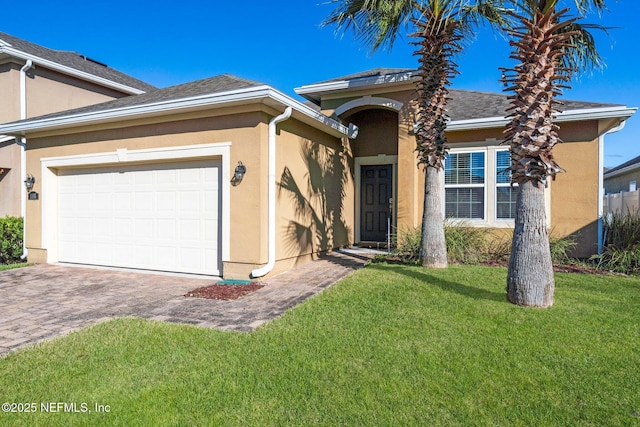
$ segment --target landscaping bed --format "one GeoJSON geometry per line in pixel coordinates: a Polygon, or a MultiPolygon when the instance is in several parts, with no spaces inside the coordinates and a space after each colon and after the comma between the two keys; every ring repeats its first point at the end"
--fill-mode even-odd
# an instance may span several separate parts
{"type": "Polygon", "coordinates": [[[198,288],[185,294],[186,297],[193,297],[209,299],[226,300],[234,300],[253,292],[265,286],[258,283],[253,282],[248,284],[215,284],[198,288]]]}

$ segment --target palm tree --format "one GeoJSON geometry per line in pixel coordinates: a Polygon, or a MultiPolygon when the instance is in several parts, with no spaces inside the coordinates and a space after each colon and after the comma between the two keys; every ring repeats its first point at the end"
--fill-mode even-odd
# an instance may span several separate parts
{"type": "Polygon", "coordinates": [[[553,304],[555,285],[545,215],[544,189],[549,177],[553,179],[563,169],[555,162],[552,152],[553,146],[561,141],[558,136],[558,126],[552,122],[560,104],[557,98],[563,88],[567,88],[575,71],[601,65],[590,29],[602,27],[594,25],[581,25],[576,22],[592,7],[599,12],[605,9],[604,0],[575,0],[571,2],[559,0],[518,0],[511,2],[514,7],[509,13],[519,24],[518,28],[510,29],[512,54],[517,63],[513,68],[503,69],[503,81],[513,93],[510,97],[510,121],[505,131],[505,142],[510,145],[512,183],[518,183],[519,189],[516,205],[515,227],[507,279],[507,297],[512,303],[523,306],[547,307],[553,304]],[[561,2],[573,5],[579,16],[569,17],[572,7],[559,9],[561,2]]]}
{"type": "Polygon", "coordinates": [[[421,244],[421,261],[423,266],[444,268],[448,265],[444,232],[443,195],[443,163],[447,150],[445,133],[447,118],[446,105],[448,97],[448,87],[457,72],[453,59],[463,48],[464,44],[472,35],[472,31],[483,18],[494,24],[503,24],[505,15],[500,0],[332,0],[339,5],[322,25],[335,24],[339,30],[353,29],[359,38],[374,51],[382,47],[390,49],[401,31],[410,27],[414,30],[409,36],[415,40],[411,43],[416,46],[415,54],[418,58],[419,66],[416,74],[419,78],[416,87],[418,97],[417,101],[415,134],[419,163],[425,167],[425,190],[421,244]]]}

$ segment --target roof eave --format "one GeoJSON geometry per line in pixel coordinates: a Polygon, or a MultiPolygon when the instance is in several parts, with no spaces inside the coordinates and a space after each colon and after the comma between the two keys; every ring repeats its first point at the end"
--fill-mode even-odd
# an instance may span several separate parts
{"type": "Polygon", "coordinates": [[[368,87],[385,85],[411,82],[414,78],[415,71],[407,71],[405,72],[368,77],[362,77],[350,80],[339,80],[302,86],[294,89],[297,94],[307,99],[315,102],[319,102],[322,94],[339,91],[358,89],[362,89],[368,87]]]}
{"type": "Polygon", "coordinates": [[[294,109],[294,118],[337,137],[345,137],[353,138],[356,131],[352,127],[348,127],[281,93],[268,86],[264,85],[247,88],[191,97],[97,111],[80,113],[41,119],[33,119],[4,125],[0,125],[0,134],[23,135],[33,132],[38,132],[116,122],[123,120],[131,120],[185,112],[203,110],[213,107],[217,108],[256,103],[260,103],[284,110],[288,105],[294,109]]]}
{"type": "Polygon", "coordinates": [[[145,93],[145,91],[107,79],[85,72],[33,55],[24,52],[7,46],[0,46],[0,52],[24,60],[31,60],[37,65],[41,65],[47,68],[69,75],[106,87],[126,93],[135,95],[145,93]]]}
{"type": "MultiPolygon", "coordinates": [[[[631,108],[624,106],[614,106],[588,109],[568,110],[557,114],[554,122],[565,122],[591,120],[598,120],[612,118],[617,118],[625,120],[632,116],[637,110],[637,108],[631,108]]],[[[458,131],[478,129],[497,128],[506,126],[510,120],[504,117],[490,117],[482,118],[450,121],[447,125],[447,131],[458,131]]]]}
{"type": "Polygon", "coordinates": [[[637,170],[640,170],[640,163],[634,163],[634,164],[624,167],[624,168],[606,172],[603,174],[603,178],[606,179],[611,178],[637,170]]]}

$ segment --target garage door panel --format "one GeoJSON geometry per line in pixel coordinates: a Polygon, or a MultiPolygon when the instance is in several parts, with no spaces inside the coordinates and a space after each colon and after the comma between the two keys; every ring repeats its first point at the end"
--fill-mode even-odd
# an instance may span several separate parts
{"type": "Polygon", "coordinates": [[[96,169],[62,170],[59,174],[58,248],[60,261],[203,274],[219,274],[219,221],[220,195],[219,191],[220,165],[215,160],[166,164],[108,167],[96,169]]]}

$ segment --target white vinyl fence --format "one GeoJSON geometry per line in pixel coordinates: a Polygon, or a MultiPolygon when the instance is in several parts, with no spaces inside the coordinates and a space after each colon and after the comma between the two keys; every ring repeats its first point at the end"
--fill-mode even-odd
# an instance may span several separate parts
{"type": "Polygon", "coordinates": [[[603,208],[604,214],[617,212],[625,215],[630,212],[635,213],[640,210],[640,189],[635,191],[624,192],[613,194],[604,195],[603,208]]]}

